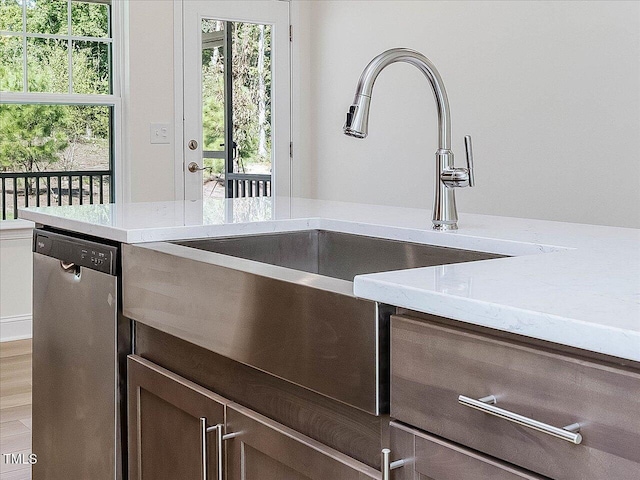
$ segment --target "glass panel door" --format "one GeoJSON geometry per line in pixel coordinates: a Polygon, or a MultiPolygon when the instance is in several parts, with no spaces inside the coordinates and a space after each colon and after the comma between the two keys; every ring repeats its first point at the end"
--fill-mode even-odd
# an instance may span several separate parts
{"type": "Polygon", "coordinates": [[[221,197],[231,198],[238,197],[272,196],[272,191],[282,197],[290,195],[290,114],[289,9],[288,2],[276,1],[256,1],[188,0],[183,3],[184,93],[184,157],[180,159],[184,173],[184,199],[221,197]]]}
{"type": "Polygon", "coordinates": [[[234,22],[204,18],[202,22],[202,94],[203,182],[203,198],[213,197],[270,196],[271,174],[271,25],[242,22],[234,22]]]}

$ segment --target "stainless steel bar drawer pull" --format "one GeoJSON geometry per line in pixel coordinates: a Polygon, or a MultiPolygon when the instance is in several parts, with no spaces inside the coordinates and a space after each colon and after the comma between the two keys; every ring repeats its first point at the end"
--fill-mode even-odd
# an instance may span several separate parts
{"type": "Polygon", "coordinates": [[[386,448],[382,450],[382,480],[390,480],[391,471],[397,468],[404,466],[407,460],[402,459],[391,462],[390,457],[391,451],[386,448]]]}
{"type": "Polygon", "coordinates": [[[216,454],[218,466],[217,473],[217,480],[223,480],[223,455],[222,451],[223,435],[223,424],[218,424],[214,426],[207,426],[207,419],[204,417],[200,417],[200,432],[201,454],[201,475],[203,480],[208,480],[208,458],[207,434],[212,431],[216,431],[216,454]]]}
{"type": "Polygon", "coordinates": [[[577,445],[582,442],[582,437],[579,432],[580,428],[580,424],[576,423],[560,428],[541,422],[495,406],[497,402],[496,397],[492,395],[478,399],[470,398],[460,394],[457,401],[461,404],[518,424],[547,434],[561,439],[577,445]]]}

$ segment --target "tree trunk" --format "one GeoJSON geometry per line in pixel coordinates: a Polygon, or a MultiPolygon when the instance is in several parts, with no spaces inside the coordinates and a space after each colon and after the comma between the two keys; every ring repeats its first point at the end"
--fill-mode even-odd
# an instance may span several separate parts
{"type": "Polygon", "coordinates": [[[258,91],[258,116],[259,134],[258,155],[263,157],[267,155],[266,143],[266,131],[265,127],[266,113],[266,101],[265,103],[266,92],[264,68],[264,62],[265,52],[264,25],[260,24],[259,29],[260,33],[258,47],[258,74],[259,78],[258,91]]]}

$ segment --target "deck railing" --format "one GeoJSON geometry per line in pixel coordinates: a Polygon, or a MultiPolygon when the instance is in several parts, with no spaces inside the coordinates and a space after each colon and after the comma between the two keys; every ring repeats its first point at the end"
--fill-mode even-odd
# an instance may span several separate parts
{"type": "MultiPolygon", "coordinates": [[[[81,171],[16,172],[0,172],[0,196],[2,220],[18,218],[18,208],[24,207],[35,206],[98,204],[113,202],[113,183],[112,170],[86,170],[81,171]]],[[[227,179],[229,192],[233,198],[271,196],[271,175],[245,174],[234,173],[228,175],[227,179]]]]}
{"type": "Polygon", "coordinates": [[[228,195],[233,198],[246,197],[250,197],[271,196],[271,175],[267,174],[252,174],[228,173],[226,181],[227,181],[228,195]]]}
{"type": "Polygon", "coordinates": [[[82,171],[15,172],[0,172],[1,202],[2,220],[18,218],[18,207],[40,206],[106,203],[112,202],[114,198],[113,181],[113,174],[111,170],[86,170],[82,171]]]}

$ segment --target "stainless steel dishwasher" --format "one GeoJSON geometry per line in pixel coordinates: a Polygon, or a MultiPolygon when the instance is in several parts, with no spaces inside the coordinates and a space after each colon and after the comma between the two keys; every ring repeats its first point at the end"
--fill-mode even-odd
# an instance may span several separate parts
{"type": "Polygon", "coordinates": [[[124,358],[130,348],[129,322],[119,314],[118,247],[38,229],[34,231],[33,260],[33,407],[32,452],[38,456],[32,470],[33,480],[92,479],[121,479],[126,437],[124,426],[126,419],[124,404],[125,383],[124,358]]]}

